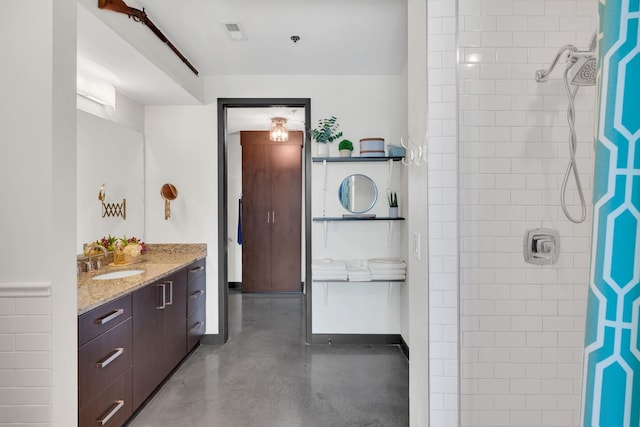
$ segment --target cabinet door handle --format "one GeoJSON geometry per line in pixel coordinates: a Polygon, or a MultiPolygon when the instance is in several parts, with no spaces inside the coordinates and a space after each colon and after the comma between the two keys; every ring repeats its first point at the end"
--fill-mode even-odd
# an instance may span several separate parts
{"type": "Polygon", "coordinates": [[[204,266],[197,266],[199,267],[195,267],[189,270],[191,271],[189,272],[194,273],[200,271],[204,269],[204,266]]]}
{"type": "Polygon", "coordinates": [[[271,212],[267,211],[267,224],[271,223],[270,222],[270,213],[271,212]]]}
{"type": "Polygon", "coordinates": [[[206,292],[203,290],[199,290],[195,292],[194,292],[188,296],[190,297],[188,298],[195,299],[199,297],[206,292]]]}
{"type": "Polygon", "coordinates": [[[103,325],[113,320],[118,317],[124,313],[124,309],[120,308],[113,311],[107,315],[103,317],[95,319],[94,323],[99,325],[103,325]]]}
{"type": "Polygon", "coordinates": [[[124,406],[124,400],[116,400],[110,409],[105,416],[104,416],[100,419],[97,420],[98,425],[102,426],[108,423],[111,418],[124,406]]]}
{"type": "Polygon", "coordinates": [[[124,348],[116,348],[108,357],[101,361],[97,363],[97,367],[100,368],[104,368],[106,367],[118,358],[124,353],[124,348]]]}
{"type": "Polygon", "coordinates": [[[275,211],[272,211],[272,223],[275,223],[275,211]]]}
{"type": "Polygon", "coordinates": [[[156,285],[160,288],[161,288],[161,292],[162,300],[161,305],[157,306],[156,305],[156,309],[164,310],[166,308],[165,289],[165,284],[163,283],[164,284],[160,284],[156,285]]]}
{"type": "Polygon", "coordinates": [[[190,328],[190,332],[194,332],[200,329],[204,324],[204,322],[202,321],[198,321],[194,326],[190,328]]]}
{"type": "Polygon", "coordinates": [[[166,302],[165,305],[168,306],[173,304],[173,282],[171,281],[167,281],[166,283],[169,287],[169,301],[166,302]]]}

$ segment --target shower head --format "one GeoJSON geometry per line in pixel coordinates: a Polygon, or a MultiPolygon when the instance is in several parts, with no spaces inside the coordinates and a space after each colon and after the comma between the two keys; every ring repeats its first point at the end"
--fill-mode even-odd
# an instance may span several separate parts
{"type": "Polygon", "coordinates": [[[594,55],[588,55],[587,56],[583,56],[574,61],[570,68],[571,84],[578,86],[595,86],[597,74],[596,59],[594,55]]]}
{"type": "Polygon", "coordinates": [[[598,33],[596,29],[592,36],[587,50],[580,50],[573,45],[568,44],[560,48],[548,69],[540,69],[536,71],[535,78],[537,82],[546,82],[549,75],[558,63],[560,59],[564,56],[568,64],[567,67],[571,68],[572,74],[571,83],[580,86],[586,86],[595,85],[596,73],[596,61],[595,52],[597,45],[597,37],[598,33]]]}

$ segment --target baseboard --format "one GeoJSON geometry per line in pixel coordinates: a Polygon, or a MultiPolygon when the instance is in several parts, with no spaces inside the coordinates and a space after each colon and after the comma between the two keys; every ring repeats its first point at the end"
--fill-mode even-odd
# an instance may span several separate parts
{"type": "Polygon", "coordinates": [[[224,344],[224,341],[221,334],[207,334],[203,335],[200,341],[201,345],[220,345],[224,344]]]}
{"type": "Polygon", "coordinates": [[[312,334],[311,343],[309,344],[335,344],[380,345],[401,345],[403,341],[400,334],[312,334]]]}
{"type": "Polygon", "coordinates": [[[400,347],[407,360],[409,360],[409,347],[408,345],[402,336],[400,336],[400,341],[401,339],[400,346],[400,347]]]}
{"type": "Polygon", "coordinates": [[[228,282],[228,287],[231,289],[237,289],[241,290],[242,286],[242,282],[228,282]]]}

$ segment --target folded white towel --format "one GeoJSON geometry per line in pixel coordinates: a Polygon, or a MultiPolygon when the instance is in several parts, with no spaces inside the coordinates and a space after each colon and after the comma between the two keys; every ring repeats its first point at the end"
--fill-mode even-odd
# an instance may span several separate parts
{"type": "Polygon", "coordinates": [[[314,276],[325,276],[329,277],[336,276],[346,276],[348,272],[347,272],[346,268],[345,270],[340,271],[334,270],[336,271],[323,271],[313,270],[312,272],[314,276]]]}
{"type": "Polygon", "coordinates": [[[371,281],[371,272],[367,268],[359,267],[348,268],[348,277],[350,281],[371,281]]]}
{"type": "Polygon", "coordinates": [[[401,258],[385,257],[387,258],[384,257],[380,258],[372,258],[367,261],[371,262],[385,264],[404,264],[404,260],[400,259],[401,258]]]}
{"type": "Polygon", "coordinates": [[[381,269],[380,271],[372,270],[371,273],[372,276],[393,276],[404,275],[407,273],[403,270],[383,271],[381,269]]]}
{"type": "Polygon", "coordinates": [[[348,269],[355,268],[366,268],[366,260],[362,259],[350,259],[352,260],[347,260],[345,261],[348,269]]]}
{"type": "Polygon", "coordinates": [[[367,277],[371,276],[371,272],[367,271],[357,271],[349,270],[348,273],[349,276],[362,276],[367,277]]]}
{"type": "Polygon", "coordinates": [[[372,270],[389,270],[406,269],[406,264],[403,260],[396,258],[376,258],[372,259],[369,259],[367,263],[368,267],[372,270]]]}
{"type": "Polygon", "coordinates": [[[348,280],[352,282],[369,282],[372,280],[371,277],[364,277],[362,278],[356,277],[355,278],[351,277],[350,276],[348,280]]]}
{"type": "Polygon", "coordinates": [[[328,281],[335,280],[347,280],[348,278],[347,272],[346,271],[342,273],[336,273],[326,274],[313,272],[313,279],[318,281],[322,281],[324,280],[328,281]]]}
{"type": "Polygon", "coordinates": [[[325,259],[314,259],[312,262],[312,269],[316,271],[346,271],[347,266],[345,262],[341,260],[325,259]]]}

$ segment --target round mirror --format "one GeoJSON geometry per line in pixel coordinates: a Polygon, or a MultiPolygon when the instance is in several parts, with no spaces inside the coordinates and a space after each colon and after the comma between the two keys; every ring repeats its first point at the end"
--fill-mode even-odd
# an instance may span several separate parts
{"type": "Polygon", "coordinates": [[[163,199],[168,201],[172,201],[176,199],[178,194],[177,188],[172,184],[170,183],[165,183],[161,188],[161,195],[163,199]]]}
{"type": "Polygon", "coordinates": [[[178,195],[178,190],[173,184],[169,183],[165,183],[161,188],[161,196],[165,201],[165,220],[170,219],[170,202],[176,199],[178,195]]]}
{"type": "Polygon", "coordinates": [[[367,212],[375,205],[378,195],[377,187],[372,179],[366,175],[358,174],[354,174],[345,178],[340,185],[338,194],[341,205],[350,212],[358,214],[367,212]]]}

